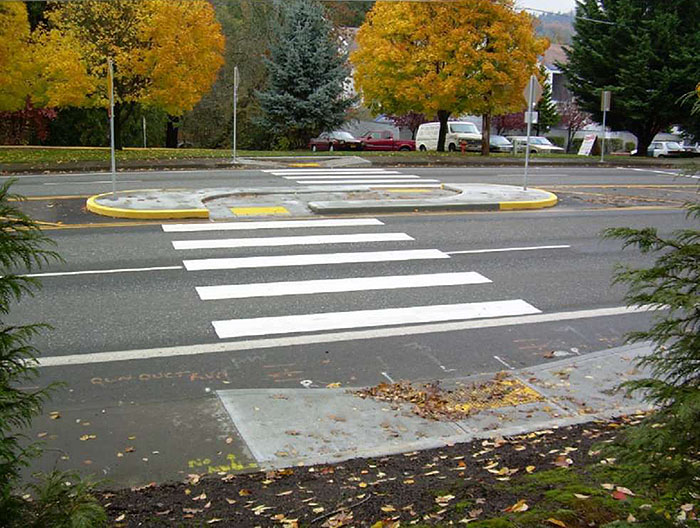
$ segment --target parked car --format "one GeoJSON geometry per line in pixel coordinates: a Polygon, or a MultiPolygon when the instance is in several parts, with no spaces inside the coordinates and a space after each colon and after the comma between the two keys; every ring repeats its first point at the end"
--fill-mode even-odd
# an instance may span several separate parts
{"type": "MultiPolygon", "coordinates": [[[[447,123],[447,128],[445,140],[445,148],[449,151],[453,152],[460,149],[460,142],[466,142],[468,150],[480,150],[480,144],[482,136],[475,124],[467,121],[451,121],[447,123]]],[[[437,150],[438,139],[440,123],[438,122],[425,123],[420,125],[416,134],[416,143],[417,149],[422,151],[431,150],[437,150]]]]}
{"type": "Polygon", "coordinates": [[[506,137],[499,135],[492,134],[490,137],[490,152],[513,152],[513,144],[506,137]]]}
{"type": "MultiPolygon", "coordinates": [[[[564,153],[565,149],[557,146],[550,142],[546,137],[540,136],[530,136],[530,153],[564,153]]],[[[508,136],[507,138],[514,144],[514,152],[522,151],[524,152],[527,141],[527,136],[508,136]]]]}
{"type": "Polygon", "coordinates": [[[664,158],[667,157],[680,157],[684,151],[683,147],[677,141],[653,141],[650,145],[647,152],[649,156],[664,158]]]}
{"type": "Polygon", "coordinates": [[[309,147],[313,152],[320,151],[351,150],[362,150],[362,141],[361,141],[348,132],[342,131],[323,132],[316,138],[314,138],[309,141],[309,147]]]}
{"type": "Polygon", "coordinates": [[[390,131],[371,131],[366,133],[358,139],[362,142],[362,147],[364,150],[375,151],[410,151],[415,150],[415,141],[411,140],[403,140],[394,138],[394,134],[390,131]]]}
{"type": "Polygon", "coordinates": [[[687,157],[696,157],[700,156],[700,143],[691,144],[681,143],[680,145],[683,150],[680,156],[687,157]]]}

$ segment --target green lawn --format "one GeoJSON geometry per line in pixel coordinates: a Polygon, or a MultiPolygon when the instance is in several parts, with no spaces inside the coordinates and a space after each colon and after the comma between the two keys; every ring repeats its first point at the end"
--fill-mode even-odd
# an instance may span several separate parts
{"type": "MultiPolygon", "coordinates": [[[[105,147],[0,147],[0,163],[11,164],[55,164],[86,161],[109,161],[110,157],[109,149],[105,147]]],[[[364,157],[400,158],[407,162],[454,161],[467,158],[474,161],[483,160],[478,152],[463,153],[457,152],[335,152],[312,153],[308,150],[284,151],[250,151],[240,150],[236,153],[241,157],[267,157],[360,155],[364,157]]],[[[126,148],[116,153],[116,162],[131,160],[161,160],[217,158],[222,159],[232,158],[231,149],[206,149],[126,148]]],[[[659,160],[648,158],[632,158],[628,156],[606,156],[606,162],[641,165],[658,164],[659,160]]],[[[595,157],[583,158],[574,154],[551,154],[546,156],[538,154],[530,156],[533,160],[550,159],[574,159],[584,161],[597,161],[595,157]]],[[[511,155],[498,153],[489,157],[496,159],[514,159],[511,155]]],[[[670,162],[684,165],[692,160],[682,159],[680,160],[663,160],[664,164],[670,162]]],[[[514,157],[523,161],[524,153],[514,157]]]]}

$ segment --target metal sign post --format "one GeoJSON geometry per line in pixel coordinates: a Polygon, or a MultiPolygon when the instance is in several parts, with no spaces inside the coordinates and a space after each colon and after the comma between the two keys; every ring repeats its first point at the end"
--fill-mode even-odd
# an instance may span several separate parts
{"type": "Polygon", "coordinates": [[[116,174],[115,151],[114,117],[114,98],[113,75],[113,66],[111,58],[108,58],[108,83],[109,105],[110,131],[111,168],[112,178],[112,199],[116,200],[116,174]]]}
{"type": "Polygon", "coordinates": [[[147,144],[146,125],[146,120],[145,116],[142,116],[143,136],[143,147],[146,148],[147,148],[147,144]]]}
{"type": "Polygon", "coordinates": [[[238,95],[239,75],[238,67],[236,65],[234,68],[234,90],[233,113],[233,163],[237,162],[236,142],[237,136],[237,99],[238,95]]]}
{"type": "Polygon", "coordinates": [[[610,110],[611,100],[611,91],[602,91],[601,96],[601,110],[603,113],[602,129],[601,144],[601,157],[600,162],[604,162],[605,143],[606,131],[606,113],[610,110]]]}
{"type": "Polygon", "coordinates": [[[527,123],[527,136],[526,143],[525,164],[523,190],[527,190],[527,184],[530,148],[530,143],[531,125],[535,119],[533,108],[542,95],[542,88],[538,81],[536,76],[533,74],[528,81],[528,83],[523,93],[524,97],[527,102],[527,109],[525,116],[527,123]]]}

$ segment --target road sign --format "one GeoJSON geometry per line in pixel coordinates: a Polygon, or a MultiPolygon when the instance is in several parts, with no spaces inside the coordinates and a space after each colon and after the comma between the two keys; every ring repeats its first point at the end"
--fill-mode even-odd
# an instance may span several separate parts
{"type": "Polygon", "coordinates": [[[525,111],[527,112],[524,112],[524,119],[525,123],[536,124],[538,123],[538,112],[534,111],[530,112],[525,111]]]}
{"type": "Polygon", "coordinates": [[[609,91],[602,91],[601,96],[601,111],[605,112],[610,111],[611,103],[611,92],[609,91]]]}
{"type": "MultiPolygon", "coordinates": [[[[523,95],[526,102],[534,106],[541,98],[543,91],[542,87],[538,81],[536,75],[532,74],[523,92],[523,95]],[[532,92],[532,97],[529,96],[532,92]]],[[[532,110],[529,107],[528,110],[532,110]]]]}

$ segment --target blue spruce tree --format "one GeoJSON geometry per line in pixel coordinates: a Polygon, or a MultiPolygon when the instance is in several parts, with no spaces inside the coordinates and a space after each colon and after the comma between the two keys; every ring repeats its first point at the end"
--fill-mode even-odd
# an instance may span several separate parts
{"type": "Polygon", "coordinates": [[[343,84],[349,73],[345,54],[340,51],[341,42],[336,36],[332,25],[324,16],[323,8],[315,0],[294,0],[284,6],[278,38],[271,48],[269,58],[265,59],[269,75],[267,90],[257,93],[262,112],[261,124],[274,135],[278,147],[297,148],[305,146],[310,138],[323,131],[338,127],[345,119],[345,115],[353,100],[343,94],[343,84]]]}

